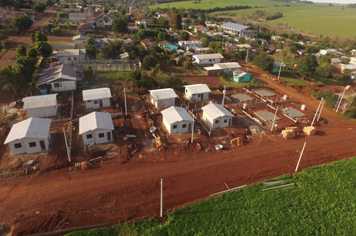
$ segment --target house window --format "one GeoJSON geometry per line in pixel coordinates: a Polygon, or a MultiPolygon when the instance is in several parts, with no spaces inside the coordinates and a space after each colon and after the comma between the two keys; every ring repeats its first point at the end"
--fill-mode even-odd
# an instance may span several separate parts
{"type": "Polygon", "coordinates": [[[104,133],[99,133],[99,138],[104,138],[104,133]]]}
{"type": "Polygon", "coordinates": [[[77,60],[76,56],[75,58],[74,56],[73,60],[77,60]]]}
{"type": "Polygon", "coordinates": [[[98,104],[99,102],[96,100],[93,101],[94,104],[98,104]]]}
{"type": "Polygon", "coordinates": [[[54,83],[54,87],[56,88],[60,87],[60,83],[54,83]]]}
{"type": "Polygon", "coordinates": [[[219,122],[219,120],[215,120],[215,124],[218,124],[219,122]]]}
{"type": "Polygon", "coordinates": [[[227,123],[227,119],[226,120],[225,118],[224,123],[227,123]]]}
{"type": "Polygon", "coordinates": [[[22,148],[22,144],[20,143],[15,143],[14,145],[15,149],[22,148]]]}
{"type": "Polygon", "coordinates": [[[68,60],[71,60],[70,56],[69,58],[68,56],[68,60]]]}
{"type": "Polygon", "coordinates": [[[177,127],[177,125],[173,125],[172,129],[176,129],[177,127]]]}
{"type": "Polygon", "coordinates": [[[211,60],[213,59],[209,59],[209,62],[213,61],[211,60]]]}
{"type": "Polygon", "coordinates": [[[182,126],[183,129],[187,127],[186,123],[185,125],[184,123],[182,126]]]}
{"type": "Polygon", "coordinates": [[[92,134],[88,134],[87,136],[86,134],[87,139],[92,139],[92,134]]]}
{"type": "Polygon", "coordinates": [[[36,147],[36,142],[30,142],[29,145],[29,147],[36,147]]]}

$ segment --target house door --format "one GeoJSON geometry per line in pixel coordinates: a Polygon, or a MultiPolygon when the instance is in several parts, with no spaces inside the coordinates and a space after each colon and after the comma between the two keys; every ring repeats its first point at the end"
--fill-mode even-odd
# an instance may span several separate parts
{"type": "Polygon", "coordinates": [[[46,150],[45,143],[42,139],[40,142],[41,150],[43,150],[41,151],[46,150]]]}
{"type": "Polygon", "coordinates": [[[191,123],[189,123],[188,130],[189,131],[191,131],[191,123]]]}
{"type": "Polygon", "coordinates": [[[111,132],[107,132],[107,140],[110,141],[112,140],[111,134],[113,134],[111,132]]]}
{"type": "Polygon", "coordinates": [[[102,100],[99,100],[100,109],[101,107],[102,109],[103,105],[102,100]]]}

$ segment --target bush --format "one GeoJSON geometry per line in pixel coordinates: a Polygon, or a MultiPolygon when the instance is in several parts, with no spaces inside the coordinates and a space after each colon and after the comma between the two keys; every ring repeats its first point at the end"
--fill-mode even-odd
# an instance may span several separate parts
{"type": "Polygon", "coordinates": [[[56,27],[51,29],[51,34],[55,36],[60,36],[64,34],[64,32],[60,27],[56,27]]]}

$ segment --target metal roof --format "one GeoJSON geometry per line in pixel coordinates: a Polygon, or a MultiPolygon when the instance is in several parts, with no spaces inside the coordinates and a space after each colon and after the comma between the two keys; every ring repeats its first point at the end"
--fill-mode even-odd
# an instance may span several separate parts
{"type": "Polygon", "coordinates": [[[193,121],[193,119],[186,110],[185,108],[184,108],[172,106],[168,108],[160,112],[169,124],[173,124],[177,122],[183,121],[193,121]]]}
{"type": "Polygon", "coordinates": [[[207,105],[203,107],[202,106],[203,113],[204,111],[207,115],[213,119],[215,119],[221,117],[228,116],[232,117],[235,116],[224,107],[222,105],[213,103],[211,103],[207,105]]]}
{"type": "Polygon", "coordinates": [[[106,98],[112,98],[110,88],[97,88],[99,89],[95,89],[83,90],[82,93],[83,97],[83,101],[92,100],[94,100],[106,98]]]}
{"type": "Polygon", "coordinates": [[[98,112],[95,111],[84,116],[79,118],[79,134],[81,134],[98,129],[110,130],[114,130],[113,122],[110,113],[98,112]]]}
{"type": "Polygon", "coordinates": [[[202,44],[202,41],[179,41],[179,44],[183,45],[196,44],[202,44]]]}
{"type": "Polygon", "coordinates": [[[82,40],[86,40],[87,38],[87,36],[83,35],[75,35],[77,36],[73,36],[72,38],[73,42],[75,40],[81,39],[82,40]]]}
{"type": "Polygon", "coordinates": [[[207,85],[205,84],[195,84],[193,85],[189,85],[183,86],[187,89],[190,90],[192,94],[206,93],[210,93],[211,91],[207,85]]]}
{"type": "Polygon", "coordinates": [[[220,58],[220,59],[224,58],[220,53],[217,53],[213,54],[200,54],[192,56],[200,60],[205,59],[213,59],[220,58]]]}
{"type": "Polygon", "coordinates": [[[30,118],[20,122],[13,125],[4,143],[5,144],[18,140],[25,138],[48,138],[51,123],[51,119],[33,117],[31,118],[30,118]]]}
{"type": "Polygon", "coordinates": [[[238,62],[228,62],[224,63],[218,63],[214,64],[214,67],[218,67],[222,69],[228,69],[241,68],[241,67],[238,62]]]}
{"type": "Polygon", "coordinates": [[[37,81],[36,86],[38,86],[44,84],[53,82],[57,80],[63,79],[64,80],[76,80],[77,78],[77,72],[81,73],[83,72],[83,68],[79,66],[74,66],[67,64],[63,64],[51,68],[45,69],[40,76],[37,81]]]}
{"type": "Polygon", "coordinates": [[[177,96],[177,95],[172,88],[167,88],[163,89],[149,90],[150,91],[150,95],[155,98],[155,100],[167,99],[172,98],[176,98],[177,96]]]}
{"type": "Polygon", "coordinates": [[[61,51],[57,51],[53,52],[51,56],[49,57],[60,57],[75,56],[79,56],[80,54],[84,54],[86,53],[85,49],[66,49],[68,50],[61,51]]]}
{"type": "Polygon", "coordinates": [[[236,77],[240,77],[246,75],[247,73],[241,70],[237,69],[238,70],[234,70],[233,72],[236,77]]]}
{"type": "Polygon", "coordinates": [[[230,29],[239,30],[244,30],[250,28],[249,26],[242,25],[230,22],[228,22],[223,24],[222,23],[221,27],[232,28],[230,29]]]}
{"type": "Polygon", "coordinates": [[[51,94],[49,95],[43,95],[27,97],[23,98],[22,100],[23,104],[24,102],[23,109],[28,109],[45,107],[56,106],[57,104],[57,97],[56,99],[57,94],[51,94]]]}

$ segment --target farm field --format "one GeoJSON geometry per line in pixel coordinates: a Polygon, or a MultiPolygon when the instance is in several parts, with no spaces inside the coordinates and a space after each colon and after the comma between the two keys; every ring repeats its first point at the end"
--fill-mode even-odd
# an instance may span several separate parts
{"type": "MultiPolygon", "coordinates": [[[[195,4],[192,2],[181,2],[169,3],[169,7],[183,8],[208,9],[218,7],[224,7],[234,5],[244,5],[251,6],[251,9],[238,10],[215,12],[210,14],[218,15],[231,18],[238,21],[241,25],[246,23],[241,15],[252,15],[256,10],[264,11],[268,14],[273,14],[277,12],[282,12],[284,17],[274,20],[262,22],[262,24],[273,25],[281,24],[306,33],[318,36],[320,35],[332,37],[336,36],[341,37],[355,37],[356,25],[351,23],[355,21],[355,9],[345,7],[343,10],[342,5],[327,6],[327,4],[311,4],[287,3],[263,0],[245,1],[214,1],[202,0],[200,4],[195,4]],[[236,16],[231,16],[232,12],[236,14],[236,16]],[[255,8],[256,5],[259,8],[255,8]]],[[[163,8],[167,7],[167,3],[159,5],[151,6],[152,9],[158,7],[163,8]]]]}
{"type": "Polygon", "coordinates": [[[111,235],[352,235],[356,228],[353,223],[356,219],[356,211],[354,197],[356,193],[355,184],[353,180],[356,176],[356,158],[351,158],[325,165],[308,168],[294,175],[285,175],[279,178],[252,185],[238,190],[226,193],[168,213],[163,224],[152,218],[148,220],[129,224],[120,225],[107,229],[95,229],[87,231],[80,231],[67,234],[68,236],[87,235],[111,235]],[[295,184],[289,187],[271,190],[266,189],[288,184],[295,184]],[[280,182],[272,184],[275,180],[280,182]]]}

